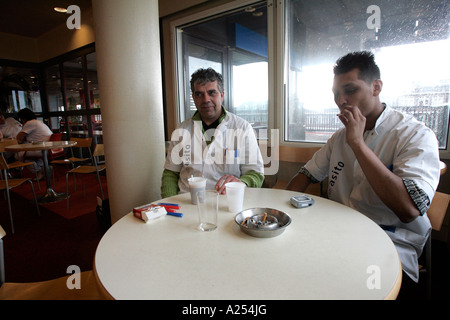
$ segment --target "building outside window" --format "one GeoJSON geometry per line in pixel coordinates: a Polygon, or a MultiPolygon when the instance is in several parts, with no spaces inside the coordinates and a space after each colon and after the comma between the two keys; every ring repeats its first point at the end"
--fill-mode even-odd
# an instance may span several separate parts
{"type": "Polygon", "coordinates": [[[381,99],[391,107],[412,114],[435,132],[441,149],[447,149],[449,113],[450,63],[447,56],[450,51],[449,29],[450,17],[450,2],[445,0],[427,1],[423,0],[401,1],[330,1],[288,0],[285,7],[286,13],[288,80],[288,98],[285,105],[285,140],[300,142],[324,142],[342,125],[336,116],[338,109],[334,103],[331,88],[333,79],[332,68],[337,58],[351,51],[366,50],[372,51],[381,70],[381,77],[384,83],[381,99]]]}

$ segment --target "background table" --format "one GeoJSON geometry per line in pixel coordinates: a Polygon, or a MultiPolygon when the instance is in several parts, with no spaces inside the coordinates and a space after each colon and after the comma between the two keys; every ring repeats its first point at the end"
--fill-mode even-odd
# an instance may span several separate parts
{"type": "Polygon", "coordinates": [[[267,207],[279,209],[290,215],[292,222],[282,235],[272,238],[257,238],[244,234],[234,222],[234,214],[227,211],[226,196],[220,196],[218,229],[211,232],[202,232],[197,230],[198,219],[196,206],[191,204],[189,193],[167,198],[162,201],[180,204],[184,218],[168,216],[146,223],[136,218],[130,213],[114,224],[104,236],[100,242],[95,255],[94,270],[99,281],[111,296],[117,299],[317,299],[376,299],[395,298],[399,291],[401,280],[401,266],[395,246],[383,230],[363,215],[347,207],[323,198],[314,197],[316,202],[311,208],[295,209],[289,203],[290,197],[300,193],[283,190],[246,188],[244,208],[267,207]],[[374,270],[379,270],[380,288],[369,289],[367,283],[374,274],[374,270]]]}
{"type": "Polygon", "coordinates": [[[43,203],[50,203],[59,201],[64,199],[67,197],[66,193],[57,193],[52,189],[50,179],[50,173],[47,156],[47,150],[54,149],[72,147],[76,145],[77,143],[73,141],[46,141],[48,142],[35,143],[28,143],[13,145],[5,147],[6,151],[14,152],[27,151],[41,151],[44,164],[44,168],[47,188],[46,189],[46,193],[38,199],[38,202],[43,203]]]}

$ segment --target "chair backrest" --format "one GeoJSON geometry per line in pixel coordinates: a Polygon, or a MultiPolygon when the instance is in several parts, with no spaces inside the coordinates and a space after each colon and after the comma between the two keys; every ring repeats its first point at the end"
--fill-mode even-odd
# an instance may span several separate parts
{"type": "Polygon", "coordinates": [[[77,144],[75,147],[83,148],[87,148],[91,147],[92,143],[92,138],[71,138],[70,141],[74,141],[78,143],[77,144]]]}
{"type": "Polygon", "coordinates": [[[104,145],[102,144],[97,144],[94,150],[93,156],[95,157],[104,156],[104,145]]]}
{"type": "Polygon", "coordinates": [[[50,136],[50,140],[48,141],[61,141],[62,139],[62,134],[64,133],[54,133],[50,136]]]}
{"type": "MultiPolygon", "coordinates": [[[[99,160],[100,155],[101,156],[104,156],[104,145],[102,144],[97,144],[94,150],[93,157],[93,161],[96,168],[98,174],[99,168],[98,166],[100,158],[99,160]]],[[[101,168],[100,170],[102,170],[101,168]]]]}
{"type": "Polygon", "coordinates": [[[436,192],[431,203],[429,210],[427,211],[427,215],[429,219],[432,226],[433,230],[440,231],[449,205],[450,199],[450,195],[440,192],[436,192]]]}
{"type": "Polygon", "coordinates": [[[0,142],[0,153],[6,152],[5,151],[5,147],[10,145],[14,145],[18,144],[18,141],[15,139],[5,139],[1,141],[0,142]]]}
{"type": "Polygon", "coordinates": [[[92,138],[71,138],[70,141],[78,142],[76,143],[78,144],[70,149],[72,158],[75,158],[74,149],[75,148],[79,148],[80,152],[80,158],[84,158],[83,155],[84,155],[82,150],[83,148],[87,149],[89,154],[89,158],[93,165],[93,158],[91,148],[92,142],[92,138]]]}
{"type": "MultiPolygon", "coordinates": [[[[63,148],[58,148],[56,149],[52,149],[48,150],[48,154],[49,154],[51,160],[53,160],[61,156],[65,156],[65,152],[63,148]]],[[[48,141],[61,141],[62,139],[62,133],[54,133],[50,136],[50,140],[48,141]]]]}

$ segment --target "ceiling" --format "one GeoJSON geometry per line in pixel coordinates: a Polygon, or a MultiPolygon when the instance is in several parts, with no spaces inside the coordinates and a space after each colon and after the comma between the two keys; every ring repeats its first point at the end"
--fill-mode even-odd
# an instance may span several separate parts
{"type": "Polygon", "coordinates": [[[66,8],[70,5],[79,5],[81,12],[92,7],[91,0],[0,0],[0,32],[36,38],[43,34],[60,25],[65,24],[70,15],[67,13],[59,13],[53,10],[54,7],[61,7],[66,8]]]}

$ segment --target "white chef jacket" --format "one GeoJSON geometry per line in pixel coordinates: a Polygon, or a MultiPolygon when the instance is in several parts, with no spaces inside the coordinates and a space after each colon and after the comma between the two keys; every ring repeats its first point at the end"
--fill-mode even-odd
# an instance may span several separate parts
{"type": "Polygon", "coordinates": [[[227,111],[226,115],[216,129],[211,129],[203,134],[201,121],[195,121],[191,118],[184,121],[173,133],[169,147],[164,168],[176,172],[180,172],[180,178],[178,182],[179,193],[189,192],[188,180],[191,176],[207,178],[206,189],[213,189],[220,178],[227,174],[238,178],[252,170],[264,174],[263,159],[259,149],[254,131],[250,124],[245,120],[227,111]],[[211,136],[214,136],[211,143],[207,144],[211,136]]]}
{"type": "MultiPolygon", "coordinates": [[[[48,126],[41,121],[36,119],[33,119],[28,121],[24,124],[21,132],[25,132],[27,134],[26,139],[27,142],[48,141],[53,133],[48,126]]],[[[41,153],[39,150],[39,154],[41,153]]]]}
{"type": "Polygon", "coordinates": [[[3,135],[4,138],[16,138],[17,134],[22,130],[22,124],[13,118],[9,117],[5,119],[5,124],[1,125],[0,126],[0,131],[3,135]]]}
{"type": "MultiPolygon", "coordinates": [[[[382,227],[394,242],[400,257],[403,269],[414,281],[418,282],[418,258],[421,254],[427,238],[431,231],[431,224],[426,214],[420,216],[410,223],[402,223],[399,219],[380,199],[373,190],[365,176],[350,146],[346,142],[345,127],[334,134],[323,148],[319,150],[304,167],[316,180],[321,181],[328,176],[329,180],[328,189],[328,198],[351,207],[367,216],[382,227]]],[[[431,204],[440,176],[438,143],[435,135],[431,130],[411,116],[386,107],[384,111],[379,117],[373,130],[366,131],[364,137],[366,144],[393,173],[405,180],[412,180],[428,197],[431,204]]]]}

